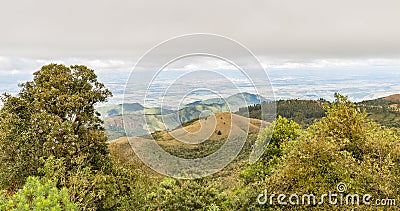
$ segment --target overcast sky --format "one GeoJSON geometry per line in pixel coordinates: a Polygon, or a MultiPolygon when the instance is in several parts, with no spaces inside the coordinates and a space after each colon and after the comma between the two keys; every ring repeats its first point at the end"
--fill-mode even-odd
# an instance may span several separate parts
{"type": "Polygon", "coordinates": [[[188,1],[120,0],[116,1],[92,0],[74,0],[66,1],[46,0],[24,1],[20,0],[8,1],[0,0],[0,23],[2,27],[0,35],[0,70],[21,68],[52,61],[85,61],[112,67],[122,65],[121,61],[135,63],[137,59],[149,49],[159,43],[176,36],[191,33],[213,33],[231,38],[243,44],[266,62],[269,58],[288,60],[297,63],[325,59],[349,61],[367,59],[397,61],[400,57],[400,1],[396,0],[337,0],[333,1],[323,0],[268,0],[236,1],[188,1]]]}

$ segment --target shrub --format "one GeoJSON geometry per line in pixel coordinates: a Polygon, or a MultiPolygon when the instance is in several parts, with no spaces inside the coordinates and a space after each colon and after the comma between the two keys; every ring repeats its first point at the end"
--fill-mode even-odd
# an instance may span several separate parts
{"type": "MultiPolygon", "coordinates": [[[[240,176],[246,184],[256,181],[263,181],[267,175],[270,175],[273,171],[273,170],[280,161],[284,150],[290,142],[296,140],[300,135],[302,130],[300,125],[291,120],[286,119],[279,116],[272,124],[265,128],[259,133],[256,141],[254,144],[259,146],[255,146],[256,149],[264,149],[262,154],[258,161],[253,164],[249,164],[240,174],[240,176]],[[266,146],[265,150],[263,146],[266,146]]],[[[254,156],[252,153],[250,156],[254,156]]]]}
{"type": "Polygon", "coordinates": [[[54,183],[48,180],[48,181],[42,183],[38,178],[34,177],[28,177],[25,186],[13,195],[6,197],[0,195],[0,210],[59,210],[63,210],[67,211],[72,210],[78,210],[77,205],[71,202],[70,201],[68,192],[66,188],[63,188],[60,190],[57,189],[54,183]]]}

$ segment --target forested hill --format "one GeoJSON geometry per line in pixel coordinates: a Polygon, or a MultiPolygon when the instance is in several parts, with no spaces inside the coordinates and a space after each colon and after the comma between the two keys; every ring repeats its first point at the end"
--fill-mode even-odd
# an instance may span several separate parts
{"type": "MultiPolygon", "coordinates": [[[[325,115],[325,111],[323,107],[323,103],[327,101],[322,99],[318,100],[305,100],[293,99],[291,100],[280,100],[275,102],[276,104],[277,116],[281,116],[289,119],[294,121],[304,127],[305,127],[311,124],[316,120],[321,118],[325,115]]],[[[261,119],[261,107],[266,110],[271,110],[275,106],[273,102],[269,103],[264,102],[262,106],[259,104],[252,105],[248,107],[249,117],[252,118],[261,119]]],[[[248,109],[242,108],[236,113],[245,117],[248,109]]]]}
{"type": "MultiPolygon", "coordinates": [[[[276,116],[281,116],[293,120],[302,126],[306,127],[315,121],[325,116],[325,110],[323,106],[327,101],[323,99],[315,100],[306,100],[292,99],[290,100],[280,100],[275,102],[276,104],[276,116]]],[[[365,110],[370,118],[384,126],[400,128],[400,94],[392,95],[385,97],[372,100],[364,101],[355,104],[362,110],[365,110]]],[[[248,107],[249,117],[259,119],[261,119],[261,104],[256,104],[248,107]]],[[[273,103],[264,103],[262,107],[267,110],[269,110],[275,106],[273,103]]],[[[242,108],[236,113],[246,117],[246,108],[242,108]]]]}
{"type": "Polygon", "coordinates": [[[385,97],[372,100],[364,101],[357,103],[359,107],[366,110],[370,118],[382,125],[390,127],[395,127],[400,128],[400,94],[395,94],[397,95],[392,95],[385,97]]]}

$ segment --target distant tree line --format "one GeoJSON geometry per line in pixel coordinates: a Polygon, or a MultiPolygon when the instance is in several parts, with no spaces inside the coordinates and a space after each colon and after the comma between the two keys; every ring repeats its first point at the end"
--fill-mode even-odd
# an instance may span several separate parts
{"type": "MultiPolygon", "coordinates": [[[[264,111],[264,115],[270,115],[276,106],[276,116],[264,116],[263,119],[268,121],[272,121],[279,116],[295,121],[304,128],[308,126],[326,115],[326,111],[323,104],[330,103],[322,98],[318,100],[301,100],[297,99],[285,100],[279,100],[274,102],[250,105],[246,108],[240,108],[237,114],[244,116],[247,116],[247,109],[248,111],[248,117],[252,118],[261,119],[262,111],[264,111]]],[[[374,100],[364,101],[355,104],[357,108],[367,113],[368,118],[369,118],[384,126],[400,128],[400,112],[397,108],[400,103],[399,101],[391,100],[387,100],[383,98],[375,99],[374,100]]]]}
{"type": "Polygon", "coordinates": [[[272,110],[276,107],[276,116],[264,116],[263,119],[269,121],[273,121],[276,117],[280,116],[296,122],[303,127],[305,127],[311,124],[315,121],[325,116],[325,110],[323,106],[327,101],[323,99],[315,100],[305,100],[293,99],[291,100],[281,100],[273,102],[264,102],[261,104],[257,104],[251,105],[247,108],[240,108],[237,114],[244,116],[246,116],[248,108],[248,115],[251,118],[261,119],[262,112],[265,115],[269,115],[274,112],[272,110]]]}

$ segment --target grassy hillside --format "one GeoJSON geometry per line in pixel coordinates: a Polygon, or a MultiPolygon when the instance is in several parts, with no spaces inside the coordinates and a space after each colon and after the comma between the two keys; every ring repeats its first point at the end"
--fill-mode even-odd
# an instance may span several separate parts
{"type": "Polygon", "coordinates": [[[393,94],[395,95],[391,95],[383,98],[385,100],[389,101],[400,102],[400,94],[393,94]]]}
{"type": "Polygon", "coordinates": [[[139,114],[144,112],[148,115],[160,115],[161,113],[166,114],[172,113],[173,111],[163,108],[163,109],[156,107],[145,108],[145,107],[138,103],[127,103],[123,105],[119,104],[120,105],[115,105],[105,106],[97,108],[97,110],[101,115],[104,118],[108,118],[122,115],[122,113],[127,114],[139,114]]]}
{"type": "Polygon", "coordinates": [[[157,134],[164,140],[173,140],[174,138],[188,142],[196,142],[199,140],[209,139],[210,140],[217,140],[226,139],[230,135],[233,137],[242,135],[243,132],[247,134],[248,130],[251,133],[257,133],[262,125],[265,127],[268,123],[255,119],[250,119],[234,114],[226,112],[222,112],[192,122],[182,127],[176,129],[168,133],[164,131],[161,131],[157,134]]]}
{"type": "MultiPolygon", "coordinates": [[[[122,114],[122,105],[120,104],[118,105],[113,105],[100,107],[96,109],[101,115],[103,117],[110,117],[117,116],[122,114]]],[[[138,111],[142,111],[144,108],[141,104],[137,103],[133,103],[129,104],[125,104],[125,112],[128,113],[133,113],[138,111]]]]}
{"type": "MultiPolygon", "coordinates": [[[[151,134],[151,135],[162,148],[174,155],[187,158],[192,158],[195,156],[206,156],[212,153],[222,145],[228,137],[233,138],[248,134],[257,134],[261,128],[269,125],[269,123],[254,119],[247,118],[234,114],[225,112],[192,121],[184,126],[168,132],[166,131],[157,131],[151,134]]],[[[148,136],[141,136],[143,137],[129,138],[130,141],[143,142],[143,144],[148,143],[148,136]]],[[[115,143],[122,144],[128,141],[126,138],[117,138],[119,139],[113,140],[109,143],[115,143]]]]}
{"type": "Polygon", "coordinates": [[[222,113],[218,113],[214,116],[211,116],[197,120],[183,127],[174,130],[168,133],[164,131],[157,132],[151,135],[156,139],[158,144],[166,151],[176,156],[186,158],[188,159],[193,158],[205,157],[213,153],[221,147],[228,138],[234,139],[240,136],[250,134],[247,143],[248,141],[244,154],[249,155],[249,148],[252,143],[254,143],[256,135],[260,130],[260,128],[268,125],[268,123],[255,119],[251,119],[239,116],[231,113],[224,112],[222,113]],[[203,143],[202,140],[206,140],[203,143]]]}

